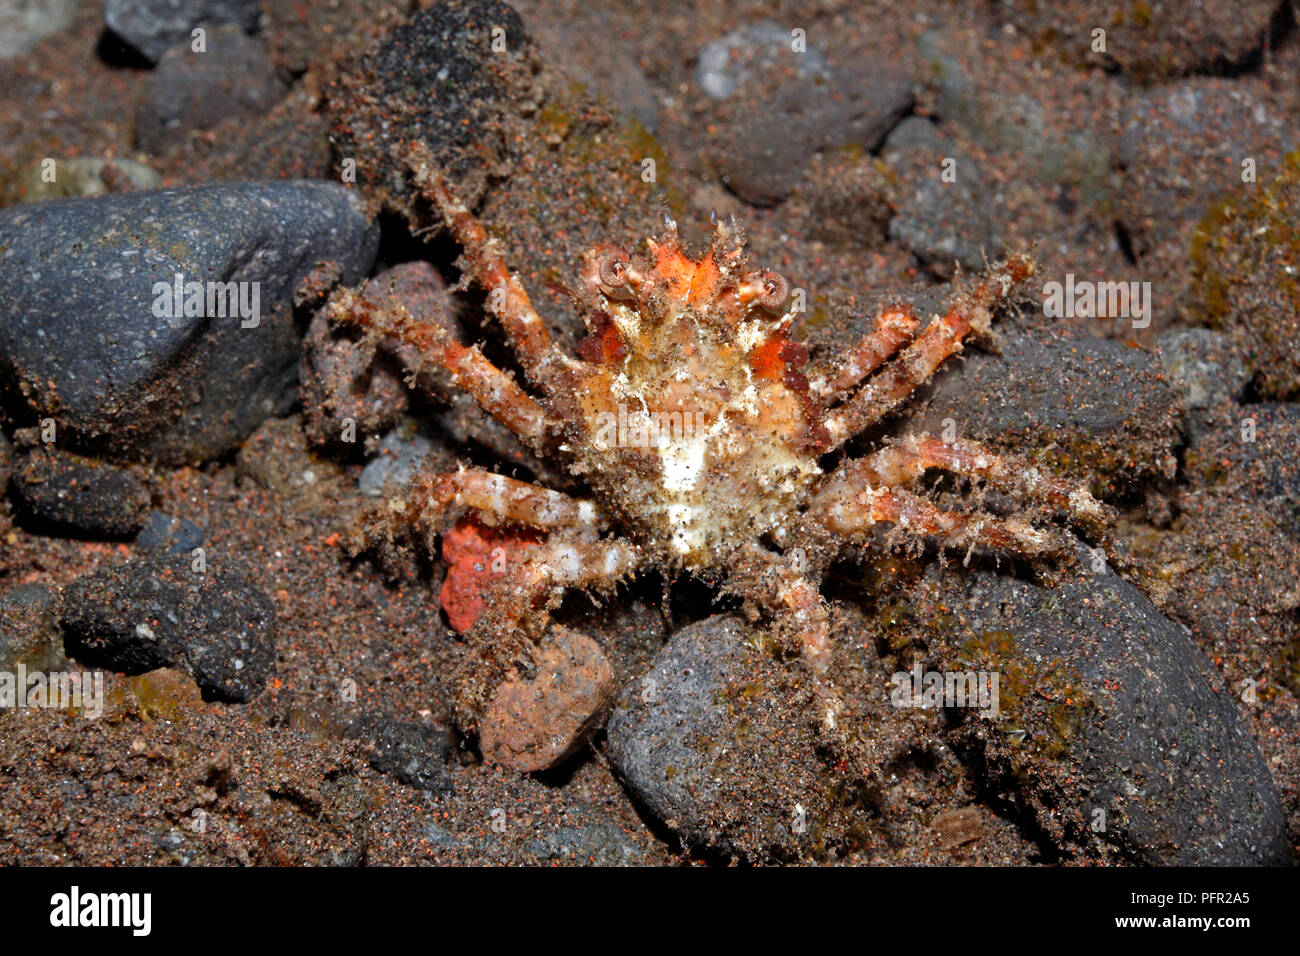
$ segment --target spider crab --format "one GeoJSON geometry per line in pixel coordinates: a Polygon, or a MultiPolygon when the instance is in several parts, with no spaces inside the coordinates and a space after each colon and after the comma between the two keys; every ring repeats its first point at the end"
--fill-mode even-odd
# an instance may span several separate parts
{"type": "Polygon", "coordinates": [[[544,731],[527,721],[511,688],[598,650],[590,640],[547,619],[566,588],[607,593],[642,568],[697,575],[745,597],[748,611],[766,614],[781,645],[800,655],[818,689],[818,722],[833,734],[840,704],[828,672],[833,650],[827,604],[818,591],[823,572],[846,547],[864,543],[879,523],[910,540],[1031,557],[1066,553],[1069,539],[1057,526],[978,510],[946,511],[917,487],[924,472],[935,468],[962,476],[1100,531],[1105,510],[1088,492],[1028,463],[971,442],[915,435],[888,442],[870,454],[823,469],[826,456],[895,409],[974,333],[987,332],[994,311],[1036,270],[1029,256],[1013,256],[995,266],[924,327],[906,304],[881,311],[871,332],[846,352],[810,366],[808,349],[791,335],[788,283],[778,274],[748,267],[741,228],[716,220],[709,249],[697,260],[682,250],[672,220],[639,257],[609,245],[588,253],[575,299],[590,332],[573,357],[558,348],[496,246],[426,154],[415,154],[411,167],[417,184],[463,250],[462,267],[481,287],[537,397],[442,325],[413,318],[400,304],[378,307],[347,289],[332,299],[333,319],[415,347],[538,455],[560,459],[593,493],[581,499],[474,467],[417,477],[403,497],[385,503],[380,527],[417,530],[430,548],[455,514],[469,513],[488,526],[522,527],[544,536],[492,590],[486,609],[466,634],[470,647],[458,679],[456,717],[464,730],[478,732],[485,758],[525,771],[544,769],[572,753],[603,715],[601,694],[560,713],[544,731]]]}

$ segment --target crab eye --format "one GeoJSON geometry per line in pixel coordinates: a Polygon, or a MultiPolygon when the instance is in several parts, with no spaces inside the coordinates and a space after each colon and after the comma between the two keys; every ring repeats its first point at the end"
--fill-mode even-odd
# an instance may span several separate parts
{"type": "Polygon", "coordinates": [[[782,309],[790,291],[789,281],[775,271],[765,271],[762,275],[763,290],[756,300],[758,306],[769,312],[778,312],[782,309]]]}
{"type": "Polygon", "coordinates": [[[630,256],[625,252],[618,250],[609,253],[601,259],[598,265],[598,278],[601,290],[608,298],[619,299],[630,298],[632,293],[631,284],[630,256]]]}

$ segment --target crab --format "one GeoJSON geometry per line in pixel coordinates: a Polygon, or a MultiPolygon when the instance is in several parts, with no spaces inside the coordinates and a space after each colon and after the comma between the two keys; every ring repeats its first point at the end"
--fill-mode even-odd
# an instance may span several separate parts
{"type": "Polygon", "coordinates": [[[423,362],[440,367],[538,456],[561,462],[591,494],[578,497],[477,468],[419,475],[406,492],[384,504],[379,524],[389,534],[414,529],[431,549],[454,517],[468,515],[487,529],[522,528],[538,538],[491,590],[486,609],[466,632],[469,649],[457,680],[456,719],[464,731],[478,735],[485,758],[526,772],[546,769],[573,753],[597,724],[608,701],[609,667],[592,639],[549,620],[568,588],[604,595],[643,570],[693,575],[743,597],[749,613],[767,618],[778,644],[801,661],[816,689],[814,718],[828,735],[836,733],[840,696],[829,673],[835,646],[821,580],[832,561],[885,525],[893,536],[966,552],[977,550],[1035,560],[1068,555],[1072,538],[1056,522],[966,507],[947,511],[920,485],[923,474],[936,469],[994,488],[1011,500],[1099,532],[1108,522],[1106,510],[1088,491],[1027,461],[970,441],[918,434],[884,440],[863,457],[844,457],[845,444],[891,414],[975,333],[987,333],[994,314],[1037,268],[1029,255],[1013,255],[992,267],[923,327],[913,309],[903,303],[880,310],[872,331],[845,352],[811,364],[809,348],[794,337],[790,285],[778,273],[749,266],[741,225],[715,218],[708,248],[696,259],[683,248],[673,220],[636,255],[611,244],[588,252],[574,299],[589,333],[572,356],[557,345],[497,246],[427,154],[415,153],[411,166],[414,181],[463,251],[461,267],[487,291],[486,305],[499,321],[532,392],[438,322],[415,319],[399,302],[378,307],[353,289],[334,294],[333,319],[414,347],[423,362]],[[582,677],[541,725],[525,711],[563,677],[566,669],[582,677]]]}

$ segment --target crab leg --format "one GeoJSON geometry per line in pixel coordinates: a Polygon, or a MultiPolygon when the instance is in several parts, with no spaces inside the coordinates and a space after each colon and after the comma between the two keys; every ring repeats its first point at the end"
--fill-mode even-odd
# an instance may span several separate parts
{"type": "Polygon", "coordinates": [[[346,290],[335,294],[331,301],[332,314],[337,323],[352,323],[383,336],[391,337],[414,346],[422,357],[446,369],[456,383],[467,390],[485,410],[517,435],[534,451],[542,450],[548,430],[554,427],[541,407],[508,374],[495,367],[476,346],[465,347],[440,323],[417,320],[400,302],[381,307],[369,302],[357,290],[346,290]]]}
{"type": "Polygon", "coordinates": [[[799,569],[788,557],[770,552],[754,544],[746,544],[736,555],[728,588],[748,597],[770,614],[777,629],[794,640],[804,663],[815,679],[813,686],[820,727],[833,740],[839,735],[838,718],[844,707],[839,691],[829,674],[833,650],[829,609],[819,590],[819,571],[799,569]]]}
{"type": "Polygon", "coordinates": [[[573,539],[591,543],[604,523],[593,501],[575,499],[565,494],[479,469],[462,469],[454,473],[424,474],[413,480],[406,495],[388,502],[390,520],[418,527],[430,541],[442,532],[447,510],[455,505],[470,509],[488,524],[520,524],[546,531],[569,530],[573,539]]]}
{"type": "MultiPolygon", "coordinates": [[[[533,672],[540,666],[536,641],[542,641],[541,659],[551,680],[596,679],[590,674],[558,674],[566,666],[547,649],[549,609],[557,605],[567,587],[609,589],[637,570],[643,558],[639,547],[627,539],[599,539],[603,521],[593,503],[480,470],[463,469],[454,473],[424,475],[414,483],[407,498],[389,502],[389,520],[415,526],[427,536],[430,547],[442,527],[446,508],[456,504],[470,509],[489,524],[518,523],[549,532],[547,538],[521,555],[520,561],[492,586],[484,608],[464,635],[471,648],[456,668],[454,704],[461,727],[482,729],[485,750],[493,760],[527,771],[542,769],[563,757],[604,702],[603,697],[575,697],[552,731],[513,710],[519,699],[513,690],[504,702],[495,695],[512,672],[533,672]],[[501,742],[530,743],[518,754],[501,742]]],[[[597,644],[583,635],[571,631],[566,647],[583,651],[596,671],[608,666],[597,644]]]]}
{"type": "Polygon", "coordinates": [[[642,560],[640,549],[628,539],[593,539],[581,534],[559,534],[552,537],[527,553],[526,560],[509,577],[510,589],[516,593],[516,599],[508,603],[522,614],[540,597],[552,589],[582,588],[611,585],[636,572],[642,560]]]}
{"type": "Polygon", "coordinates": [[[1068,514],[1081,524],[1097,531],[1105,528],[1106,516],[1102,506],[1087,490],[1048,473],[1017,457],[1003,455],[977,442],[962,440],[948,442],[925,435],[906,437],[896,444],[882,448],[872,454],[844,465],[842,480],[856,487],[896,487],[916,481],[927,469],[938,468],[966,477],[983,479],[998,489],[1027,499],[1040,501],[1058,513],[1068,514]]]}
{"type": "Polygon", "coordinates": [[[735,590],[737,584],[741,594],[757,602],[765,611],[778,615],[782,623],[790,626],[804,661],[815,674],[824,674],[829,665],[832,647],[828,609],[821,596],[815,575],[800,569],[783,556],[750,544],[742,548],[732,569],[730,579],[735,590]]]}
{"type": "Polygon", "coordinates": [[[971,330],[986,331],[990,327],[992,309],[1010,296],[1014,288],[1033,273],[1033,261],[1025,256],[1016,256],[996,267],[969,293],[958,298],[945,315],[934,320],[909,347],[886,365],[878,375],[866,384],[850,399],[827,415],[825,425],[831,440],[829,450],[839,446],[865,428],[879,421],[926,381],[944,360],[961,349],[961,341],[971,330]]]}
{"type": "Polygon", "coordinates": [[[883,310],[878,316],[874,330],[829,367],[820,368],[809,378],[812,391],[827,402],[833,401],[860,383],[901,348],[914,338],[919,323],[910,306],[902,305],[883,310]]]}
{"type": "Polygon", "coordinates": [[[488,293],[488,307],[498,317],[515,352],[529,378],[552,394],[571,383],[571,372],[577,361],[570,359],[554,344],[544,323],[535,310],[522,284],[507,268],[498,250],[496,240],[489,237],[482,225],[459,200],[424,146],[416,146],[412,151],[415,180],[426,196],[438,208],[453,236],[463,249],[464,260],[469,272],[488,293]]]}
{"type": "Polygon", "coordinates": [[[855,491],[851,482],[842,479],[826,488],[815,497],[808,519],[819,523],[824,530],[849,541],[863,542],[873,525],[887,523],[916,537],[933,538],[946,547],[966,549],[967,558],[976,547],[984,547],[996,552],[1028,556],[1061,553],[1067,550],[1067,542],[1062,535],[1038,528],[1020,519],[998,517],[981,511],[947,512],[925,497],[900,489],[868,487],[855,491]]]}

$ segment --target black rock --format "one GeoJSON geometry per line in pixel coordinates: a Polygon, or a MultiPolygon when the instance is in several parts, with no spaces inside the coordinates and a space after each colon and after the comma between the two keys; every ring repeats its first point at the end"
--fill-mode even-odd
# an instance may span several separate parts
{"type": "Polygon", "coordinates": [[[56,603],[50,591],[34,583],[15,586],[0,594],[0,668],[10,668],[21,662],[31,671],[59,671],[67,664],[58,624],[56,603]]]}
{"type": "Polygon", "coordinates": [[[1111,183],[1114,134],[1096,119],[1095,112],[1056,109],[1049,97],[1062,95],[1057,90],[1051,94],[1030,84],[1014,88],[1007,84],[1008,72],[974,68],[973,52],[961,31],[935,28],[918,37],[917,50],[925,62],[922,68],[933,86],[934,110],[944,123],[960,129],[985,152],[1012,160],[1023,175],[1067,191],[1077,198],[1086,215],[1099,216],[1109,223],[1113,200],[1111,183]]]}
{"type": "MultiPolygon", "coordinates": [[[[854,833],[868,821],[857,801],[857,787],[820,761],[806,668],[783,663],[761,648],[757,633],[735,617],[718,615],[681,628],[668,640],[646,673],[625,685],[607,725],[607,754],[634,797],[678,834],[687,849],[705,848],[758,862],[820,858],[833,848],[854,844],[854,833]]],[[[883,694],[875,713],[858,712],[853,719],[886,741],[896,739],[897,727],[885,724],[883,694]]]]}
{"type": "Polygon", "coordinates": [[[401,210],[415,202],[407,160],[413,144],[422,144],[456,184],[459,199],[471,207],[477,203],[491,178],[513,159],[513,141],[506,128],[525,104],[534,107],[535,51],[516,10],[499,0],[446,0],[417,13],[392,31],[375,49],[342,74],[328,95],[339,157],[356,161],[358,181],[368,193],[401,210]]]}
{"type": "Polygon", "coordinates": [[[784,200],[799,182],[810,158],[817,152],[853,145],[872,152],[913,105],[912,82],[906,74],[893,70],[854,69],[836,69],[826,77],[801,77],[787,83],[770,98],[757,99],[751,107],[740,111],[726,136],[728,148],[719,158],[725,184],[739,197],[754,206],[769,206],[784,200]]]}
{"type": "Polygon", "coordinates": [[[379,444],[377,455],[362,470],[358,478],[358,486],[362,494],[372,497],[396,494],[406,487],[425,461],[435,450],[431,440],[415,431],[412,423],[402,425],[387,434],[379,444]]]}
{"type": "Polygon", "coordinates": [[[1118,342],[1044,326],[1040,315],[1022,325],[993,326],[999,354],[970,350],[961,364],[951,364],[936,376],[931,396],[923,408],[909,416],[903,429],[940,435],[949,430],[956,436],[994,443],[1028,458],[1042,457],[1052,469],[1091,484],[1096,495],[1112,496],[1154,477],[1172,478],[1176,465],[1175,450],[1180,442],[1181,415],[1177,395],[1165,377],[1156,355],[1118,342]]]}
{"type": "Polygon", "coordinates": [[[378,237],[360,211],[356,197],[342,186],[319,181],[211,185],[20,205],[0,210],[0,384],[11,387],[11,401],[29,406],[27,415],[56,418],[67,447],[125,457],[198,462],[231,450],[263,420],[285,410],[293,402],[299,344],[291,312],[293,291],[323,263],[332,263],[349,283],[369,269],[378,237]],[[212,315],[174,316],[174,297],[167,294],[179,273],[184,283],[203,283],[202,312],[213,290],[212,315]],[[231,292],[243,292],[243,302],[228,305],[231,292]]]}
{"type": "Polygon", "coordinates": [[[674,821],[687,837],[713,843],[721,836],[695,824],[707,806],[715,802],[721,783],[708,773],[708,765],[695,743],[698,738],[712,737],[724,728],[725,708],[714,703],[728,670],[728,648],[743,641],[742,629],[733,618],[716,617],[678,631],[665,646],[646,675],[626,686],[607,724],[608,753],[611,761],[633,792],[659,819],[674,821]]]}
{"type": "MultiPolygon", "coordinates": [[[[1163,302],[1176,302],[1192,273],[1187,264],[1216,263],[1217,230],[1224,218],[1223,199],[1253,194],[1256,186],[1243,180],[1243,159],[1252,159],[1258,183],[1271,183],[1286,170],[1285,157],[1297,141],[1284,113],[1270,106],[1268,100],[1226,77],[1199,77],[1136,91],[1118,120],[1119,135],[1114,163],[1120,170],[1115,219],[1123,228],[1146,281],[1151,281],[1163,302]]],[[[1165,308],[1164,314],[1177,314],[1177,308],[1165,308]]]]}
{"type": "Polygon", "coordinates": [[[143,150],[157,155],[184,141],[191,130],[208,130],[229,119],[251,119],[267,112],[286,92],[261,42],[234,26],[215,28],[208,35],[206,53],[194,53],[186,43],[167,52],[146,80],[135,116],[136,145],[143,150]]]}
{"type": "Polygon", "coordinates": [[[429,822],[421,828],[420,833],[429,844],[439,850],[455,850],[470,845],[468,841],[449,832],[444,828],[435,823],[429,822]]]}
{"type": "Polygon", "coordinates": [[[641,855],[641,851],[625,837],[621,831],[610,822],[599,821],[581,826],[565,826],[543,833],[536,839],[525,844],[524,850],[542,861],[554,860],[562,864],[586,865],[604,867],[633,865],[641,855]]]}
{"type": "Polygon", "coordinates": [[[1234,75],[1267,57],[1270,43],[1293,22],[1289,11],[1271,0],[1239,0],[1228,5],[1214,0],[1188,0],[1174,7],[1160,4],[1128,5],[1121,0],[1066,0],[1048,5],[1031,0],[1008,0],[1000,5],[999,14],[1036,50],[1047,44],[1072,66],[1128,74],[1125,78],[1137,89],[1182,74],[1234,75]],[[1099,25],[1113,32],[1105,50],[1094,50],[1099,25]]]}
{"type": "Polygon", "coordinates": [[[188,558],[149,557],[95,572],[75,580],[66,590],[60,619],[68,654],[87,666],[102,666],[132,674],[174,665],[190,671],[205,697],[238,702],[249,701],[261,693],[275,665],[275,624],[272,604],[241,567],[214,561],[204,574],[194,571],[188,558]]]}
{"type": "Polygon", "coordinates": [[[899,211],[890,224],[890,236],[910,248],[922,263],[942,275],[950,275],[954,263],[975,271],[1000,253],[1001,238],[985,195],[984,180],[974,160],[947,138],[929,121],[920,117],[908,117],[889,134],[881,155],[896,172],[899,211]],[[946,182],[943,175],[950,168],[951,180],[946,182]]]}
{"type": "Polygon", "coordinates": [[[1207,659],[1192,645],[1184,630],[1160,614],[1145,595],[1081,549],[1079,570],[1049,589],[993,572],[930,574],[926,599],[911,601],[912,608],[944,608],[920,623],[946,638],[939,656],[944,667],[999,674],[999,718],[965,720],[953,740],[982,770],[990,789],[1029,817],[1039,831],[1067,853],[1081,848],[1151,865],[1276,865],[1287,861],[1286,825],[1275,785],[1259,751],[1207,659]]]}
{"type": "Polygon", "coordinates": [[[369,735],[373,741],[374,748],[370,761],[372,767],[408,785],[433,792],[442,793],[451,790],[452,780],[447,764],[452,752],[452,734],[446,726],[385,719],[368,721],[369,735]]]}
{"type": "Polygon", "coordinates": [[[76,20],[80,0],[9,0],[0,5],[0,62],[21,57],[48,37],[68,29],[76,20]]]}
{"type": "Polygon", "coordinates": [[[410,786],[440,794],[452,789],[453,777],[449,764],[454,754],[457,738],[450,726],[433,720],[402,720],[379,711],[369,709],[361,711],[352,703],[338,705],[335,701],[313,698],[309,701],[294,701],[291,695],[282,695],[278,703],[291,702],[282,719],[295,725],[304,723],[326,729],[328,733],[341,739],[361,741],[369,747],[369,762],[374,769],[410,786]]]}
{"type": "Polygon", "coordinates": [[[754,75],[792,63],[801,77],[825,77],[829,72],[829,66],[824,53],[814,45],[799,53],[793,52],[791,32],[771,20],[759,20],[739,27],[706,45],[698,54],[694,75],[695,83],[711,98],[721,100],[733,95],[753,79],[754,75]]]}
{"type": "Polygon", "coordinates": [[[1189,431],[1195,431],[1225,408],[1231,409],[1244,393],[1249,379],[1249,373],[1228,335],[1210,329],[1174,329],[1161,335],[1157,342],[1161,364],[1183,407],[1189,412],[1188,421],[1189,431]]]}
{"type": "Polygon", "coordinates": [[[235,24],[250,32],[256,28],[261,12],[261,0],[104,0],[104,19],[109,28],[151,62],[157,61],[167,50],[182,41],[189,41],[193,27],[201,25],[235,24]]]}
{"type": "Polygon", "coordinates": [[[56,450],[46,445],[19,455],[14,464],[13,496],[30,515],[54,526],[55,531],[64,530],[96,536],[120,537],[132,534],[142,525],[150,503],[149,490],[129,472],[101,462],[56,450]]]}

